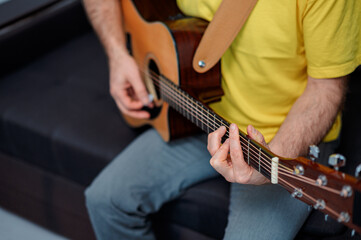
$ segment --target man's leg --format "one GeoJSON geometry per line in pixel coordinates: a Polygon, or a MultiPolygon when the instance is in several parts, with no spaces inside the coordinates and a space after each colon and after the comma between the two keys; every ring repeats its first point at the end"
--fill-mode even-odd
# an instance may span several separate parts
{"type": "MultiPolygon", "coordinates": [[[[251,240],[255,239],[260,240],[276,239],[278,240],[289,239],[294,239],[299,230],[302,226],[309,214],[308,206],[299,200],[292,198],[290,194],[284,189],[277,185],[269,184],[258,186],[250,185],[232,184],[231,189],[230,214],[228,219],[228,223],[224,239],[229,240],[242,240],[240,239],[251,240]]],[[[321,154],[319,162],[325,164],[329,155],[332,154],[339,144],[338,140],[333,142],[320,144],[320,148],[321,154]]]]}
{"type": "Polygon", "coordinates": [[[260,240],[264,240],[275,239],[279,240],[286,239],[293,239],[296,234],[309,214],[307,205],[298,200],[291,198],[290,194],[279,186],[269,184],[258,186],[236,184],[232,184],[231,189],[230,215],[228,221],[228,225],[226,229],[225,239],[230,240],[241,240],[239,239],[251,240],[255,239],[260,240]]]}
{"type": "Polygon", "coordinates": [[[158,211],[162,204],[177,197],[188,187],[193,184],[218,175],[209,164],[210,156],[206,148],[206,135],[195,136],[165,143],[154,130],[148,130],[139,137],[108,165],[94,181],[86,191],[86,202],[90,217],[98,239],[154,239],[150,223],[147,217],[150,213],[158,211]]]}

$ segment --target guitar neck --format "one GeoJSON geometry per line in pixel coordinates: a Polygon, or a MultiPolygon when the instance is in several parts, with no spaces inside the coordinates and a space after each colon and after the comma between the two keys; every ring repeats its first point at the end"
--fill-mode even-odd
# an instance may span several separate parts
{"type": "MultiPolygon", "coordinates": [[[[229,129],[230,123],[225,120],[199,101],[194,98],[162,75],[159,82],[159,86],[161,98],[169,104],[170,106],[208,134],[216,130],[221,126],[225,126],[227,130],[226,134],[223,137],[222,141],[225,141],[229,136],[229,129]]],[[[246,134],[239,130],[240,136],[240,141],[245,161],[256,170],[269,179],[271,179],[271,172],[272,158],[276,156],[263,146],[249,138],[246,134]]]]}

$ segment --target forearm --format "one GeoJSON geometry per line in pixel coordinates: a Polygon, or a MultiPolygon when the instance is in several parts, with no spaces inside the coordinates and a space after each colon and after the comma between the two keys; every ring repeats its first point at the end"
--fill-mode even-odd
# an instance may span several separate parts
{"type": "Polygon", "coordinates": [[[327,133],[331,127],[342,105],[345,93],[346,85],[346,77],[334,79],[314,79],[309,77],[307,86],[304,92],[295,103],[270,145],[271,150],[280,156],[291,157],[303,156],[307,154],[308,145],[318,144],[327,133]]]}
{"type": "Polygon", "coordinates": [[[119,0],[83,0],[86,11],[88,15],[90,21],[104,47],[109,59],[114,59],[119,57],[119,55],[126,53],[125,41],[123,31],[121,11],[121,5],[119,0]]]}

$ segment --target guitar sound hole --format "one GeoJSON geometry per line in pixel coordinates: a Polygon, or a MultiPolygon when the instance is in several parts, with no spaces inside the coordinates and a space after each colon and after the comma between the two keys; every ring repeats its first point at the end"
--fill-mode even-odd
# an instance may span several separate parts
{"type": "Polygon", "coordinates": [[[153,108],[145,107],[143,108],[144,110],[149,112],[151,116],[150,119],[155,119],[159,114],[161,110],[162,104],[162,102],[160,98],[160,90],[159,86],[160,80],[160,72],[155,61],[153,59],[149,59],[148,68],[148,75],[146,78],[146,83],[149,93],[153,95],[153,101],[155,106],[153,108]]]}
{"type": "Polygon", "coordinates": [[[132,44],[131,37],[130,33],[126,33],[126,47],[128,51],[128,52],[131,56],[133,55],[132,44]]]}
{"type": "MultiPolygon", "coordinates": [[[[150,59],[148,67],[151,80],[150,82],[154,89],[156,94],[157,95],[153,97],[156,99],[159,99],[160,97],[160,91],[159,87],[160,77],[160,72],[157,66],[157,65],[153,59],[150,59]]],[[[148,86],[149,90],[152,92],[153,89],[150,88],[153,88],[148,86]]]]}
{"type": "Polygon", "coordinates": [[[154,119],[157,118],[157,117],[159,114],[161,110],[161,107],[156,107],[156,106],[152,108],[151,108],[144,106],[146,107],[144,107],[141,109],[150,113],[150,119],[154,119]]]}

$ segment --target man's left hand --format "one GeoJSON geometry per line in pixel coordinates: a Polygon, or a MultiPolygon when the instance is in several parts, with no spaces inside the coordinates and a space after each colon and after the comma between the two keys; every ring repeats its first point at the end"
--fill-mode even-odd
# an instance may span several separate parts
{"type": "MultiPolygon", "coordinates": [[[[269,182],[269,180],[246,163],[244,159],[240,143],[239,131],[236,124],[230,124],[229,137],[222,145],[221,140],[227,129],[223,126],[208,135],[208,144],[207,148],[212,156],[210,163],[214,169],[222,175],[227,181],[245,184],[261,185],[269,182]]],[[[247,132],[250,138],[269,148],[265,141],[264,136],[251,125],[247,127],[247,132]]]]}

